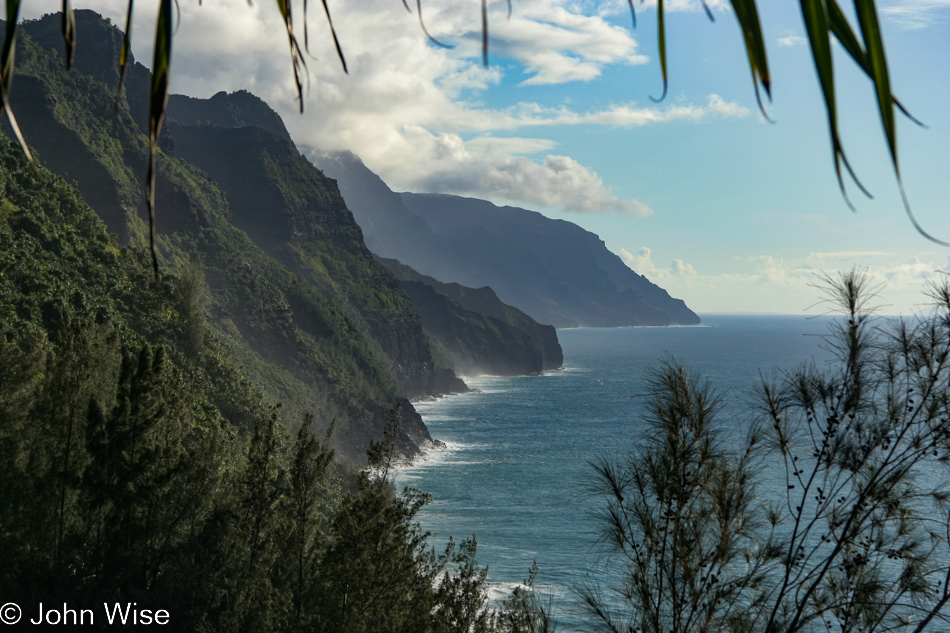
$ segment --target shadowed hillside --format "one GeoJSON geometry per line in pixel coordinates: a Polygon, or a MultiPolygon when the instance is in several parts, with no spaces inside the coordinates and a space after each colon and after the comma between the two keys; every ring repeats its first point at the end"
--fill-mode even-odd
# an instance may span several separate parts
{"type": "Polygon", "coordinates": [[[422,274],[395,260],[380,258],[381,262],[397,276],[419,312],[427,335],[435,339],[433,347],[440,351],[445,364],[461,374],[529,374],[562,368],[563,355],[554,326],[540,324],[516,308],[502,303],[490,287],[471,288],[455,283],[444,283],[422,274]]]}
{"type": "Polygon", "coordinates": [[[617,256],[609,251],[599,237],[570,222],[549,219],[539,213],[514,207],[499,207],[487,201],[446,195],[394,193],[353,154],[346,152],[326,153],[310,152],[315,164],[336,179],[365,235],[367,246],[380,257],[396,259],[416,270],[444,282],[455,282],[474,288],[490,286],[503,302],[516,307],[538,321],[560,327],[592,326],[687,325],[699,323],[699,318],[681,301],[627,267],[617,256]]]}
{"type": "MultiPolygon", "coordinates": [[[[199,169],[175,155],[173,138],[163,134],[158,162],[157,217],[161,260],[175,270],[193,261],[202,269],[209,297],[204,311],[210,324],[269,402],[283,402],[282,417],[290,423],[312,411],[320,428],[336,421],[335,443],[349,456],[360,461],[371,438],[381,436],[393,406],[401,401],[402,420],[397,444],[402,452],[414,454],[430,435],[404,395],[436,394],[465,388],[451,373],[434,367],[416,312],[392,275],[372,259],[361,240],[360,232],[331,181],[305,163],[286,138],[255,126],[223,131],[259,139],[250,151],[271,151],[273,159],[300,166],[294,176],[311,185],[318,207],[293,208],[276,194],[255,208],[263,217],[281,216],[323,239],[318,244],[295,242],[276,258],[263,250],[235,222],[254,210],[245,205],[232,208],[232,196],[199,169]],[[300,264],[306,247],[321,250],[307,259],[323,272],[322,284],[300,264]],[[390,339],[372,337],[374,323],[394,323],[390,339]],[[334,264],[347,276],[334,279],[334,264]],[[335,282],[350,294],[333,292],[335,282]]],[[[135,112],[148,70],[136,64],[128,79],[128,98],[122,97],[116,110],[113,88],[117,81],[116,53],[122,34],[90,11],[78,11],[77,21],[88,39],[98,44],[82,49],[74,70],[67,73],[57,48],[62,48],[58,15],[22,25],[17,50],[17,72],[12,98],[23,132],[42,163],[73,182],[123,246],[143,247],[147,238],[142,180],[147,160],[147,139],[136,123],[135,112]]],[[[243,94],[217,99],[218,111],[261,117],[261,103],[243,94]]],[[[184,112],[206,118],[207,112],[187,102],[184,112]]],[[[287,184],[282,180],[262,193],[273,195],[287,184]]]]}

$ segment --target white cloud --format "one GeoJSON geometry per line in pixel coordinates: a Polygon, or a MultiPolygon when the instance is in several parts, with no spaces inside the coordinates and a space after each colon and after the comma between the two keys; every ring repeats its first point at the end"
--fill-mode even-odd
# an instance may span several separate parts
{"type": "Polygon", "coordinates": [[[911,314],[928,302],[921,291],[927,283],[941,276],[938,270],[950,271],[950,259],[934,253],[922,253],[910,258],[887,252],[812,252],[803,257],[787,258],[766,255],[738,258],[730,272],[700,273],[693,266],[675,258],[668,267],[658,267],[653,261],[653,253],[649,247],[641,247],[635,254],[624,248],[619,249],[620,258],[632,269],[664,287],[674,296],[684,299],[693,309],[702,312],[726,312],[739,311],[797,313],[804,311],[821,312],[826,308],[817,304],[821,294],[815,287],[819,274],[847,270],[855,266],[865,271],[873,287],[880,287],[878,304],[884,314],[911,314]]]}
{"type": "Polygon", "coordinates": [[[671,263],[670,272],[671,275],[681,277],[685,276],[690,277],[695,277],[697,273],[694,267],[690,263],[685,263],[680,259],[673,259],[671,263]]]}
{"type": "Polygon", "coordinates": [[[946,10],[950,8],[950,0],[897,0],[881,7],[879,10],[882,15],[906,29],[917,29],[926,27],[947,17],[946,10]]]}
{"type": "MultiPolygon", "coordinates": [[[[681,102],[654,108],[625,102],[589,112],[528,102],[493,109],[478,101],[481,92],[499,83],[506,73],[525,74],[524,84],[552,84],[593,79],[609,66],[644,63],[630,29],[612,24],[596,3],[579,3],[572,0],[520,0],[509,23],[506,2],[490,2],[491,53],[498,62],[486,69],[481,66],[481,22],[476,6],[467,0],[446,0],[423,4],[427,28],[438,40],[457,45],[451,51],[428,44],[416,19],[397,0],[329,1],[350,74],[343,73],[321,10],[310,11],[311,54],[304,115],[300,117],[286,39],[280,17],[272,3],[247,4],[245,0],[220,0],[202,4],[182,3],[180,26],[173,46],[172,91],[206,98],[221,90],[249,89],[275,108],[302,149],[351,150],[394,188],[428,192],[436,191],[491,198],[496,201],[557,207],[578,212],[611,212],[644,216],[653,212],[638,200],[618,198],[593,170],[554,150],[554,141],[517,134],[521,130],[584,125],[624,127],[745,117],[750,113],[746,107],[710,94],[705,104],[681,102]]],[[[156,0],[140,0],[136,5],[133,49],[139,61],[149,64],[156,0]]],[[[125,0],[93,0],[94,8],[123,25],[125,0]]],[[[60,9],[59,0],[36,0],[23,7],[39,14],[60,9]]],[[[700,6],[695,2],[672,2],[669,10],[692,10],[700,6]]],[[[302,38],[302,16],[296,17],[296,32],[302,38]]]]}
{"type": "MultiPolygon", "coordinates": [[[[564,7],[541,2],[519,2],[511,20],[500,20],[490,28],[491,39],[490,50],[493,54],[517,60],[529,77],[523,81],[523,85],[544,85],[565,83],[571,81],[588,81],[600,76],[603,67],[610,64],[646,64],[649,58],[637,52],[637,45],[628,29],[611,24],[600,16],[584,15],[564,7]]],[[[480,41],[480,30],[477,34],[480,41]]]]}
{"type": "Polygon", "coordinates": [[[681,259],[673,259],[669,267],[657,267],[652,260],[652,250],[647,247],[641,247],[635,255],[622,247],[619,252],[621,258],[627,266],[636,272],[662,285],[671,277],[697,277],[697,270],[690,264],[685,262],[681,259]]]}
{"type": "Polygon", "coordinates": [[[567,156],[548,155],[539,163],[524,157],[511,155],[489,144],[475,144],[475,150],[455,134],[434,135],[420,127],[407,133],[416,157],[413,161],[393,166],[389,173],[395,182],[412,181],[414,191],[448,191],[462,195],[481,196],[512,203],[556,207],[579,213],[609,212],[644,217],[653,213],[649,206],[635,199],[621,199],[615,196],[596,173],[567,156]]]}
{"type": "Polygon", "coordinates": [[[653,276],[656,272],[656,268],[652,261],[652,252],[650,248],[641,246],[636,255],[624,248],[620,248],[619,255],[625,264],[634,271],[643,276],[653,276]]]}
{"type": "Polygon", "coordinates": [[[807,39],[799,35],[791,34],[778,38],[777,42],[779,47],[796,47],[805,45],[807,43],[807,39]]]}
{"type": "MultiPolygon", "coordinates": [[[[692,13],[704,12],[702,0],[665,0],[664,11],[692,13]]],[[[629,12],[629,3],[625,0],[607,0],[602,2],[599,10],[602,15],[615,15],[629,12]]],[[[731,10],[729,3],[725,0],[706,0],[705,4],[713,12],[723,12],[731,10]]],[[[634,3],[638,15],[645,9],[655,9],[658,0],[646,0],[634,3]]]]}

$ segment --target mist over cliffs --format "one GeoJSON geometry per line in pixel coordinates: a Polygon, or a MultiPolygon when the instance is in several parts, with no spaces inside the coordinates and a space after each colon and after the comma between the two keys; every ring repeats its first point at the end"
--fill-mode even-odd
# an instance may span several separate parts
{"type": "MultiPolygon", "coordinates": [[[[206,99],[172,98],[160,144],[156,198],[159,253],[162,265],[175,274],[192,264],[200,268],[208,299],[202,311],[219,347],[195,353],[210,373],[230,365],[265,402],[282,404],[279,415],[288,428],[295,428],[312,412],[316,429],[326,429],[335,421],[333,443],[345,456],[361,462],[371,439],[380,438],[397,404],[400,417],[396,446],[404,455],[414,455],[431,436],[407,398],[428,397],[467,389],[450,370],[435,365],[416,310],[394,276],[373,258],[334,183],[302,157],[285,131],[279,117],[257,97],[243,92],[206,99]]],[[[76,20],[90,45],[79,48],[72,72],[64,69],[59,15],[25,23],[19,28],[18,57],[12,103],[27,141],[35,148],[38,161],[73,183],[106,226],[90,233],[89,240],[108,241],[107,229],[119,245],[142,249],[148,242],[143,180],[147,164],[148,140],[140,125],[147,113],[149,70],[134,62],[116,107],[117,57],[123,34],[92,11],[76,11],[76,20]]],[[[47,302],[49,311],[80,319],[75,298],[43,290],[50,296],[36,297],[28,279],[20,275],[4,278],[28,301],[47,302]]],[[[96,250],[77,247],[70,266],[97,271],[96,250]]],[[[122,321],[130,323],[129,339],[165,344],[134,325],[139,322],[135,305],[122,321]]],[[[111,296],[122,289],[96,286],[84,289],[81,294],[111,296]]],[[[102,275],[122,276],[111,264],[102,275]]]]}
{"type": "Polygon", "coordinates": [[[338,184],[364,234],[367,247],[380,257],[395,259],[427,276],[472,287],[491,286],[500,300],[515,307],[541,323],[562,327],[592,326],[596,327],[676,325],[699,324],[699,318],[686,304],[626,266],[619,257],[609,251],[598,236],[568,221],[550,219],[537,212],[515,207],[499,207],[488,201],[443,194],[395,193],[356,156],[348,152],[313,152],[308,154],[313,162],[338,184]]]}
{"type": "Polygon", "coordinates": [[[442,364],[463,375],[489,374],[494,375],[529,375],[562,368],[564,359],[554,326],[541,324],[514,307],[503,303],[490,287],[470,288],[457,283],[444,283],[420,273],[396,260],[379,258],[381,262],[397,277],[419,313],[431,346],[442,364]]]}
{"type": "MultiPolygon", "coordinates": [[[[347,456],[359,462],[371,438],[379,438],[397,404],[400,418],[397,444],[401,453],[412,456],[431,436],[408,400],[467,390],[456,374],[532,374],[561,367],[563,358],[553,326],[658,325],[699,322],[685,305],[627,268],[594,235],[570,223],[550,220],[534,212],[451,196],[396,194],[349,153],[314,157],[317,166],[300,153],[278,114],[257,96],[243,91],[201,99],[172,94],[159,143],[157,197],[159,259],[172,276],[197,267],[207,294],[201,312],[217,344],[204,363],[233,366],[237,380],[264,402],[283,404],[279,416],[291,428],[312,412],[317,429],[336,421],[334,443],[347,456]]],[[[122,32],[90,10],[74,14],[88,44],[78,49],[72,72],[64,69],[59,15],[22,23],[12,104],[25,136],[43,165],[73,184],[105,226],[90,230],[88,239],[103,244],[110,232],[117,247],[144,248],[148,238],[143,179],[148,157],[147,120],[150,71],[132,59],[122,93],[116,101],[122,32]]],[[[124,315],[135,340],[163,344],[134,324],[144,317],[124,315]]],[[[43,297],[69,318],[79,317],[67,296],[43,297]]],[[[81,292],[109,298],[116,290],[92,285],[81,292]]],[[[30,301],[40,301],[26,285],[15,289],[30,301]]],[[[80,261],[78,265],[96,268],[100,263],[80,261]]],[[[110,269],[102,275],[131,274],[110,269]]],[[[73,251],[87,257],[79,244],[73,251]]]]}

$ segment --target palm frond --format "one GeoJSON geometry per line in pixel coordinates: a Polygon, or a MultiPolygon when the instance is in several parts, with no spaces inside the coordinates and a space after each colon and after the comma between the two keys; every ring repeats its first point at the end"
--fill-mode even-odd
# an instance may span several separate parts
{"type": "Polygon", "coordinates": [[[658,30],[658,50],[662,76],[663,82],[663,90],[661,96],[658,98],[649,97],[655,102],[662,101],[666,96],[668,89],[668,77],[665,30],[665,21],[664,0],[658,0],[657,8],[658,30]]]}
{"type": "Polygon", "coordinates": [[[155,236],[155,199],[158,141],[167,105],[169,93],[169,80],[173,32],[172,9],[172,0],[161,0],[156,30],[150,96],[149,127],[150,147],[148,171],[146,179],[147,203],[149,214],[149,224],[150,246],[153,268],[156,280],[158,279],[158,257],[155,236]]]}
{"type": "Polygon", "coordinates": [[[819,81],[825,103],[832,145],[835,171],[842,193],[848,206],[855,210],[847,195],[842,174],[841,167],[843,164],[860,189],[870,198],[870,193],[862,186],[851,169],[844,152],[839,133],[837,118],[833,63],[829,36],[830,24],[826,3],[822,0],[801,0],[800,4],[819,81]]]}
{"type": "Polygon", "coordinates": [[[16,34],[20,5],[20,0],[6,0],[6,28],[4,45],[0,57],[0,105],[17,140],[30,162],[35,166],[35,162],[18,125],[10,104],[10,94],[14,74],[16,34]]]}
{"type": "Polygon", "coordinates": [[[769,119],[762,102],[759,90],[760,83],[770,101],[771,101],[771,79],[768,64],[765,44],[755,0],[731,0],[732,6],[742,32],[757,100],[760,110],[765,118],[769,119]]]}
{"type": "Polygon", "coordinates": [[[64,41],[66,62],[67,70],[71,69],[74,60],[76,47],[76,25],[74,12],[71,8],[69,0],[63,0],[62,5],[62,33],[64,41]]]}
{"type": "Polygon", "coordinates": [[[120,74],[116,94],[116,105],[118,108],[118,102],[131,53],[132,20],[134,0],[129,0],[127,6],[124,36],[119,60],[119,70],[120,74]]]}
{"type": "MultiPolygon", "coordinates": [[[[828,15],[831,31],[855,63],[870,77],[872,73],[871,65],[867,54],[851,27],[848,21],[836,0],[827,0],[828,15]]],[[[893,94],[891,98],[895,106],[909,119],[916,124],[922,127],[927,127],[912,115],[893,94]]]]}
{"type": "Polygon", "coordinates": [[[306,63],[303,57],[301,48],[294,32],[293,25],[291,0],[276,0],[278,9],[283,21],[289,44],[294,77],[299,103],[299,111],[303,114],[304,104],[302,74],[306,69],[306,63]]]}
{"type": "Polygon", "coordinates": [[[875,86],[879,110],[894,168],[900,178],[897,152],[896,129],[893,102],[891,95],[889,76],[877,12],[873,0],[855,0],[855,7],[866,50],[870,68],[869,74],[875,86]]]}

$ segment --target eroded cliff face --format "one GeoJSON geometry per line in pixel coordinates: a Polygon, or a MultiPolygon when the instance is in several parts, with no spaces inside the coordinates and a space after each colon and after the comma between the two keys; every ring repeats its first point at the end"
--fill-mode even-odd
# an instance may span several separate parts
{"type": "Polygon", "coordinates": [[[396,260],[379,258],[380,262],[395,274],[422,317],[423,328],[441,362],[463,375],[485,374],[502,375],[528,375],[561,368],[563,363],[563,356],[554,327],[540,324],[516,308],[502,303],[490,287],[470,288],[457,283],[444,283],[420,273],[396,260]]]}
{"type": "Polygon", "coordinates": [[[550,219],[530,210],[513,207],[499,207],[487,201],[447,195],[395,193],[352,153],[311,151],[310,156],[317,166],[336,179],[365,235],[367,245],[379,257],[395,259],[424,274],[444,282],[455,282],[471,288],[491,287],[501,300],[540,322],[560,327],[695,324],[700,320],[683,302],[627,267],[619,257],[609,251],[599,237],[570,222],[550,219]]]}
{"type": "Polygon", "coordinates": [[[442,363],[462,375],[537,375],[543,370],[540,350],[536,349],[526,334],[502,321],[464,308],[446,296],[437,292],[431,286],[418,282],[406,281],[401,284],[421,314],[423,326],[442,363]]]}
{"type": "Polygon", "coordinates": [[[554,326],[539,323],[515,307],[505,305],[505,311],[508,323],[524,332],[531,339],[533,343],[540,351],[542,360],[542,369],[547,370],[562,369],[564,360],[563,353],[557,337],[557,332],[554,326]]]}
{"type": "MultiPolygon", "coordinates": [[[[360,232],[334,184],[304,160],[271,120],[269,129],[252,126],[237,128],[185,125],[231,151],[243,144],[243,158],[255,167],[255,186],[241,191],[233,181],[226,186],[208,175],[213,171],[228,172],[226,158],[207,151],[209,169],[198,168],[184,158],[191,136],[183,134],[181,152],[173,135],[163,134],[158,163],[157,221],[161,261],[171,269],[189,260],[200,262],[209,290],[208,321],[270,403],[282,402],[281,418],[292,427],[309,411],[323,428],[336,420],[335,448],[356,461],[363,459],[370,438],[380,439],[396,402],[403,404],[397,444],[407,457],[431,437],[406,397],[465,389],[454,375],[435,369],[416,312],[392,275],[369,256],[360,232]],[[248,236],[256,226],[262,232],[257,241],[248,236]]],[[[135,86],[147,85],[147,70],[136,64],[116,111],[114,87],[118,71],[112,57],[96,58],[96,47],[88,47],[73,72],[65,72],[62,59],[53,52],[62,39],[50,24],[59,25],[59,16],[50,16],[22,27],[13,102],[28,142],[40,148],[39,158],[57,172],[73,180],[122,243],[140,247],[148,240],[142,193],[149,141],[137,124],[142,105],[135,86]]],[[[111,54],[122,34],[90,11],[76,11],[79,28],[113,42],[102,43],[103,55],[111,54]]],[[[241,107],[224,108],[227,122],[247,111],[263,117],[259,102],[243,94],[236,97],[241,107]]],[[[207,116],[201,104],[188,103],[192,117],[207,116]]],[[[230,99],[216,97],[216,106],[228,106],[230,99]]]]}
{"type": "MultiPolygon", "coordinates": [[[[336,185],[299,153],[291,140],[256,126],[228,128],[211,125],[191,126],[172,123],[168,126],[176,156],[204,170],[228,196],[233,224],[247,233],[264,251],[302,276],[358,323],[391,362],[397,382],[409,397],[425,397],[463,390],[465,386],[435,368],[417,312],[393,275],[375,261],[363,241],[363,236],[336,185]]],[[[174,120],[176,110],[170,109],[169,118],[174,120]]]]}

